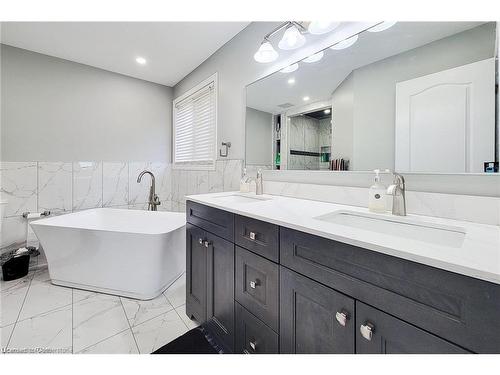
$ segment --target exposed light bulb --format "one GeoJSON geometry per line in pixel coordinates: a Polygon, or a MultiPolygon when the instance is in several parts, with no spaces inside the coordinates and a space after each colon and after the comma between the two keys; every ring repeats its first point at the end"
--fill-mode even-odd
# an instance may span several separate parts
{"type": "Polygon", "coordinates": [[[147,62],[147,60],[143,57],[136,57],[135,61],[139,64],[141,65],[145,65],[147,62]]]}
{"type": "Polygon", "coordinates": [[[372,32],[380,32],[388,29],[396,24],[398,22],[387,21],[385,21],[381,23],[367,30],[367,31],[372,32]]]}
{"type": "Polygon", "coordinates": [[[298,63],[294,63],[286,67],[281,70],[280,71],[280,72],[285,73],[289,73],[293,72],[297,70],[299,66],[298,67],[298,63]]]}
{"type": "Polygon", "coordinates": [[[338,43],[330,47],[331,49],[335,50],[339,50],[347,48],[352,46],[358,39],[358,35],[355,35],[338,43]]]}
{"type": "Polygon", "coordinates": [[[320,21],[313,21],[309,23],[308,29],[309,33],[316,35],[319,35],[333,31],[336,28],[340,25],[340,22],[320,21]]]}
{"type": "Polygon", "coordinates": [[[290,78],[289,80],[288,78],[288,84],[293,85],[295,83],[295,79],[294,78],[290,78]]]}
{"type": "Polygon", "coordinates": [[[323,58],[325,52],[321,51],[304,59],[301,61],[308,63],[313,63],[319,61],[323,58]]]}
{"type": "Polygon", "coordinates": [[[303,99],[303,101],[309,101],[310,99],[310,97],[308,96],[304,96],[303,99]]]}
{"type": "Polygon", "coordinates": [[[305,43],[305,38],[297,28],[294,24],[293,24],[286,29],[284,34],[278,45],[279,48],[285,50],[291,50],[296,49],[302,47],[305,43]]]}
{"type": "Polygon", "coordinates": [[[262,63],[268,63],[276,60],[279,56],[277,52],[273,47],[270,42],[265,40],[266,41],[263,41],[257,52],[254,54],[254,58],[257,62],[262,63]]]}

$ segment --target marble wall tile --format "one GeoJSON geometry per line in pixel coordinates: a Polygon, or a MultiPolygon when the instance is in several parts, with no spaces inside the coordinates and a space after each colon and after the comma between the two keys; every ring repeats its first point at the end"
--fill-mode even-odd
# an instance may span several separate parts
{"type": "Polygon", "coordinates": [[[4,214],[7,217],[21,215],[25,211],[36,212],[37,208],[37,162],[1,162],[0,165],[1,188],[0,193],[0,200],[8,202],[4,214]]]}
{"type": "Polygon", "coordinates": [[[152,172],[154,173],[156,182],[156,193],[159,197],[161,201],[166,201],[172,199],[172,169],[170,163],[162,162],[153,162],[151,166],[152,172]]]}
{"type": "Polygon", "coordinates": [[[238,191],[242,174],[242,160],[238,159],[230,160],[224,161],[223,184],[223,191],[238,191]]]}
{"type": "Polygon", "coordinates": [[[103,207],[116,206],[120,206],[127,205],[129,201],[129,176],[128,163],[124,162],[103,162],[103,207]]]}
{"type": "Polygon", "coordinates": [[[79,210],[100,207],[102,206],[102,162],[73,162],[73,210],[79,210]]]}
{"type": "Polygon", "coordinates": [[[0,219],[1,223],[0,242],[0,249],[7,251],[14,248],[17,248],[23,244],[26,239],[26,235],[27,227],[26,221],[20,216],[14,216],[0,219]]]}
{"type": "Polygon", "coordinates": [[[63,212],[72,210],[72,163],[56,162],[38,162],[38,213],[48,209],[52,212],[63,212]]]}
{"type": "Polygon", "coordinates": [[[224,189],[223,185],[224,165],[225,161],[216,161],[216,169],[212,171],[208,171],[208,192],[211,193],[222,192],[224,189]]]}
{"type": "Polygon", "coordinates": [[[130,162],[129,164],[129,205],[133,205],[146,202],[148,201],[149,194],[151,182],[150,175],[144,175],[140,183],[137,182],[137,178],[142,171],[147,170],[152,171],[152,162],[130,162]]]}

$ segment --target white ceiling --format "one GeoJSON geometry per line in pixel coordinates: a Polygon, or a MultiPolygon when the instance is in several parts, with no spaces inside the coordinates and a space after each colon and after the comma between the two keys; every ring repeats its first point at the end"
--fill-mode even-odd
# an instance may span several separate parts
{"type": "Polygon", "coordinates": [[[1,42],[5,44],[80,63],[172,87],[249,24],[249,22],[1,22],[1,42]],[[143,66],[137,64],[135,59],[138,55],[147,59],[147,64],[143,66]]]}
{"type": "Polygon", "coordinates": [[[361,34],[357,43],[348,49],[334,51],[329,49],[325,50],[325,55],[321,61],[314,63],[299,63],[299,69],[292,73],[286,73],[277,72],[248,86],[247,87],[247,106],[263,111],[275,114],[285,112],[279,105],[287,103],[293,106],[285,110],[303,106],[305,102],[301,99],[305,96],[311,97],[308,103],[327,100],[338,86],[353,70],[383,59],[418,47],[477,26],[481,24],[480,22],[398,22],[395,26],[385,31],[378,33],[365,32],[361,34]],[[290,86],[288,79],[293,77],[296,83],[290,86]]]}

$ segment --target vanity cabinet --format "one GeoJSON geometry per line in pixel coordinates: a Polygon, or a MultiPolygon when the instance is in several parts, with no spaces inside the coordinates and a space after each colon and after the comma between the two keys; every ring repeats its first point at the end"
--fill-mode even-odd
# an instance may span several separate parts
{"type": "Polygon", "coordinates": [[[469,352],[440,338],[381,311],[371,307],[358,301],[356,304],[356,352],[362,354],[465,354],[469,352]]]}
{"type": "Polygon", "coordinates": [[[187,201],[187,275],[186,306],[187,313],[205,325],[228,352],[245,353],[500,353],[500,285],[495,284],[295,230],[187,201]]]}
{"type": "Polygon", "coordinates": [[[314,354],[328,353],[333,354],[351,354],[355,352],[354,308],[355,304],[353,299],[281,266],[280,295],[280,341],[281,353],[314,354]]]}

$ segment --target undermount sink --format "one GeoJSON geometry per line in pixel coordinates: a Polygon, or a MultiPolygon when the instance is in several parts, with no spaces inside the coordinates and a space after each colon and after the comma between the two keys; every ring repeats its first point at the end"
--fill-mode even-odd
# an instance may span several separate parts
{"type": "Polygon", "coordinates": [[[465,229],[460,227],[437,224],[406,217],[398,217],[386,216],[382,214],[373,214],[342,210],[319,216],[314,218],[315,219],[327,222],[384,234],[436,244],[450,247],[461,248],[465,237],[465,229]]]}
{"type": "Polygon", "coordinates": [[[215,199],[226,202],[227,203],[255,203],[269,200],[272,198],[253,195],[234,194],[230,194],[228,195],[224,195],[213,198],[215,199]]]}

